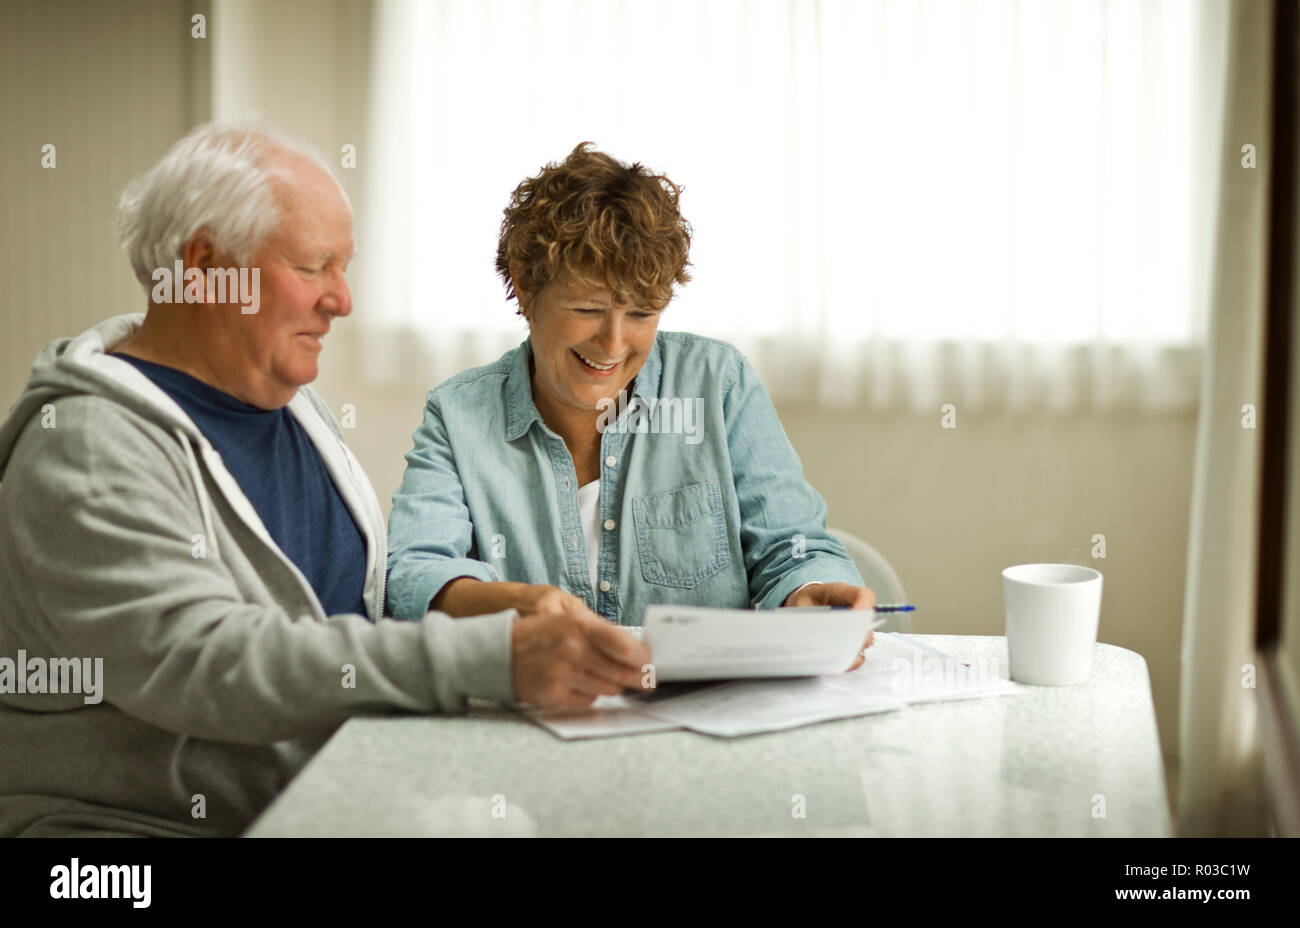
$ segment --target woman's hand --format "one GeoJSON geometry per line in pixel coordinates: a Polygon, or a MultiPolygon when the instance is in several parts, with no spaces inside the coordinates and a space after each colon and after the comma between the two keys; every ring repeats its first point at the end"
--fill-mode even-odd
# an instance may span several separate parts
{"type": "Polygon", "coordinates": [[[529,617],[568,614],[583,614],[593,617],[597,617],[588,608],[584,599],[551,585],[524,585],[524,589],[520,592],[517,605],[522,617],[529,617]]]}
{"type": "Polygon", "coordinates": [[[467,577],[460,577],[448,582],[430,604],[430,609],[443,612],[454,617],[463,617],[489,614],[512,608],[517,609],[525,617],[566,614],[580,614],[593,618],[599,618],[587,606],[583,599],[552,585],[533,585],[516,582],[489,582],[467,577]]]}
{"type": "MultiPolygon", "coordinates": [[[[871,610],[877,601],[874,592],[868,588],[840,582],[834,583],[813,583],[801,588],[790,595],[783,604],[787,607],[832,606],[846,607],[856,610],[871,610]]],[[[863,664],[865,648],[872,646],[874,638],[874,632],[869,630],[863,647],[849,671],[855,670],[863,664]]]]}

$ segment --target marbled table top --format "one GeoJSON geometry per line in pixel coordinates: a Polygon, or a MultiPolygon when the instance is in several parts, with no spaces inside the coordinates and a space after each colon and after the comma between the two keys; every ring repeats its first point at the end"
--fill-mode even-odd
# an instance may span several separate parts
{"type": "MultiPolygon", "coordinates": [[[[535,836],[1169,836],[1171,832],[1164,774],[1146,663],[1140,655],[1116,646],[1097,644],[1090,682],[1071,688],[1023,687],[1017,695],[910,706],[900,711],[827,722],[787,731],[724,739],[682,731],[567,742],[500,706],[476,703],[467,717],[407,716],[354,719],[343,726],[247,833],[251,836],[535,836]]],[[[911,636],[964,661],[995,661],[1006,677],[1006,640],[1000,636],[911,636]]]]}

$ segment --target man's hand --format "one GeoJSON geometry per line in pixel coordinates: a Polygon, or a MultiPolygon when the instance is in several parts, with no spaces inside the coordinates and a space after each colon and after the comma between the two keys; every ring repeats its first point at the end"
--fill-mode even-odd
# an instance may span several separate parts
{"type": "MultiPolygon", "coordinates": [[[[643,666],[651,662],[649,649],[631,633],[592,614],[583,606],[581,611],[571,610],[525,613],[512,627],[511,654],[512,680],[517,700],[542,707],[586,708],[600,695],[615,695],[626,689],[642,689],[643,666]]],[[[549,608],[554,608],[554,598],[543,597],[549,608]]]]}
{"type": "MultiPolygon", "coordinates": [[[[829,606],[842,606],[857,610],[871,610],[877,601],[874,592],[868,588],[840,582],[834,583],[813,583],[791,594],[783,605],[787,607],[829,606]]],[[[869,630],[861,651],[848,671],[856,670],[864,661],[864,651],[874,642],[874,632],[869,630]]]]}

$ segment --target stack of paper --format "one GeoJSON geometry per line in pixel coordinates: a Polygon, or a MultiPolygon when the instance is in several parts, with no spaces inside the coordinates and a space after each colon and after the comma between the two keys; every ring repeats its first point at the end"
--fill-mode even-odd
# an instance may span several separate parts
{"type": "Polygon", "coordinates": [[[680,725],[662,720],[637,709],[635,697],[620,696],[599,696],[591,707],[582,709],[548,709],[526,708],[519,711],[563,739],[570,740],[659,732],[680,729],[680,725]]]}
{"type": "Polygon", "coordinates": [[[728,737],[792,728],[827,720],[901,709],[903,704],[887,691],[847,688],[835,685],[831,676],[747,681],[710,686],[700,691],[648,702],[641,707],[641,711],[656,718],[706,734],[728,737]]]}
{"type": "Polygon", "coordinates": [[[862,667],[852,672],[809,677],[748,680],[701,686],[667,686],[652,694],[602,697],[588,710],[525,710],[526,715],[565,740],[655,732],[684,728],[711,735],[728,737],[786,729],[828,720],[898,710],[908,704],[1007,695],[1020,689],[1000,675],[997,666],[968,665],[899,633],[877,633],[862,667]]]}

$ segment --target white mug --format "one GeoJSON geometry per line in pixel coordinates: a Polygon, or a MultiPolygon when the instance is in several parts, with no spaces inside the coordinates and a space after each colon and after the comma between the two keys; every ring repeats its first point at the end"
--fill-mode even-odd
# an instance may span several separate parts
{"type": "Polygon", "coordinates": [[[1103,578],[1100,572],[1091,568],[1066,564],[1026,564],[1006,568],[1002,573],[1010,678],[1017,682],[1042,686],[1063,686],[1086,682],[1090,675],[1092,655],[1097,636],[1103,578]]]}

